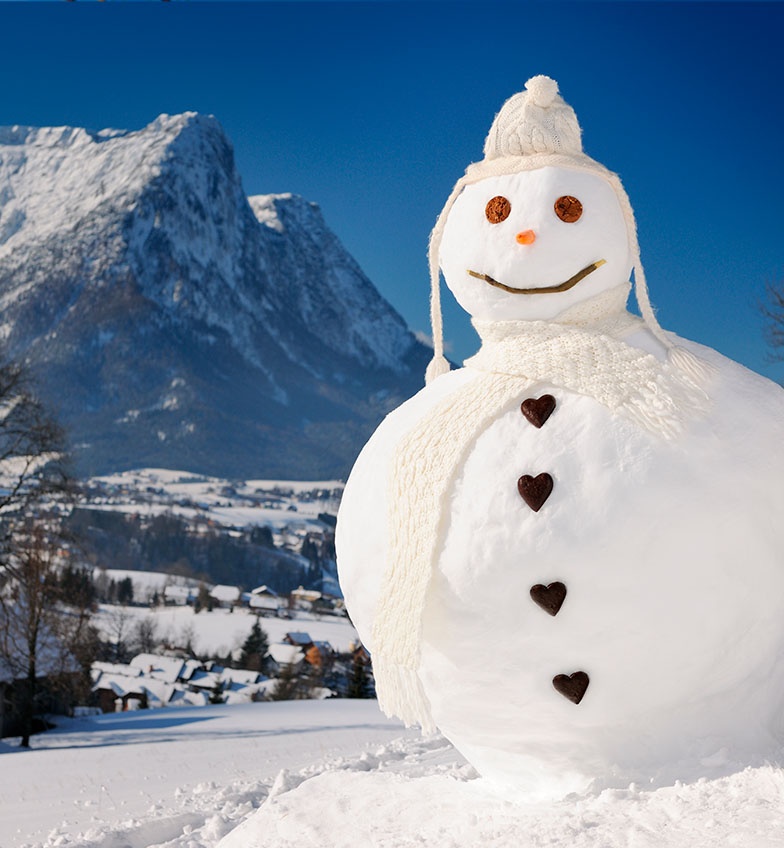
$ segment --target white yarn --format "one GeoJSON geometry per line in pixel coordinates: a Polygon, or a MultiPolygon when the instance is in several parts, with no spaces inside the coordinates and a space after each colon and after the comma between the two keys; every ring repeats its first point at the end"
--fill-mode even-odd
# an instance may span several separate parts
{"type": "Polygon", "coordinates": [[[477,377],[439,402],[397,445],[390,476],[388,528],[390,543],[389,558],[373,630],[373,662],[379,703],[384,712],[431,731],[434,727],[427,698],[418,676],[422,617],[445,526],[450,493],[457,473],[481,433],[498,417],[524,396],[527,388],[540,380],[593,398],[613,412],[663,438],[674,438],[683,428],[689,416],[696,416],[707,407],[707,395],[672,364],[624,343],[618,336],[643,322],[617,306],[625,301],[626,285],[570,310],[569,325],[546,322],[475,322],[483,343],[479,353],[466,362],[466,368],[477,370],[477,377]],[[594,318],[604,308],[604,314],[598,322],[594,318]]]}

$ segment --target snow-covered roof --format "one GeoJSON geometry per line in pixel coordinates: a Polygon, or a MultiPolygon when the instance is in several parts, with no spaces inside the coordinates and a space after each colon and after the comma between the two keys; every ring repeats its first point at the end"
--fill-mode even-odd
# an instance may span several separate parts
{"type": "Polygon", "coordinates": [[[298,645],[302,646],[311,644],[312,640],[310,636],[307,632],[287,632],[285,638],[294,645],[298,645]]]}
{"type": "Polygon", "coordinates": [[[197,691],[195,692],[177,688],[173,694],[171,699],[168,704],[170,706],[206,706],[209,702],[209,697],[204,691],[197,691]]]}
{"type": "Polygon", "coordinates": [[[172,657],[143,653],[134,657],[131,661],[131,665],[140,669],[146,675],[173,684],[183,673],[185,666],[184,660],[172,657]]]}
{"type": "Polygon", "coordinates": [[[314,590],[307,590],[300,586],[298,589],[292,590],[290,594],[294,597],[303,600],[314,601],[319,599],[323,596],[321,592],[314,590]]]}
{"type": "Polygon", "coordinates": [[[143,694],[143,680],[140,678],[134,678],[123,675],[119,675],[106,673],[102,673],[99,678],[92,686],[92,691],[103,690],[110,690],[114,692],[116,696],[121,697],[128,694],[143,694]]]}
{"type": "Polygon", "coordinates": [[[92,687],[93,691],[102,690],[112,690],[118,698],[128,695],[146,696],[151,706],[168,704],[177,688],[172,684],[159,679],[147,677],[127,677],[129,676],[103,673],[98,680],[92,687]]]}
{"type": "Polygon", "coordinates": [[[213,587],[210,591],[210,596],[216,600],[224,602],[236,602],[240,598],[242,593],[240,587],[220,584],[213,587]]]}
{"type": "Polygon", "coordinates": [[[246,669],[236,669],[224,668],[219,678],[225,682],[247,686],[247,685],[256,684],[261,676],[260,672],[246,669]]]}
{"type": "Polygon", "coordinates": [[[251,590],[251,595],[270,595],[278,598],[278,593],[265,584],[251,590]]]}
{"type": "Polygon", "coordinates": [[[180,675],[180,680],[189,680],[193,674],[202,668],[203,664],[198,660],[193,659],[189,659],[184,662],[184,667],[180,675]]]}
{"type": "Polygon", "coordinates": [[[280,665],[298,665],[304,658],[303,651],[297,646],[284,643],[274,643],[269,647],[268,654],[274,661],[280,665]]]}
{"type": "Polygon", "coordinates": [[[194,686],[200,689],[213,689],[216,685],[222,683],[221,674],[207,671],[196,671],[190,678],[188,682],[190,686],[194,686]]]}
{"type": "Polygon", "coordinates": [[[93,673],[97,672],[102,673],[112,674],[130,677],[138,677],[143,673],[141,669],[137,667],[127,664],[94,661],[91,667],[93,673]]]}
{"type": "Polygon", "coordinates": [[[168,704],[178,687],[164,681],[150,678],[141,678],[143,688],[152,706],[156,701],[163,705],[168,704]]]}

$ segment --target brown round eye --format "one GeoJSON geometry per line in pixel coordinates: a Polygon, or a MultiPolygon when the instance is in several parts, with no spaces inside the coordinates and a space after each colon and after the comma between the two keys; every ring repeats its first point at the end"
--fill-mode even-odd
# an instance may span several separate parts
{"type": "Polygon", "coordinates": [[[572,196],[561,196],[556,201],[554,205],[555,212],[559,219],[567,223],[574,223],[581,217],[583,210],[581,202],[576,198],[572,196]]]}
{"type": "Polygon", "coordinates": [[[508,217],[511,211],[511,205],[508,199],[502,196],[495,196],[487,203],[485,211],[486,216],[489,222],[495,224],[502,222],[508,217]]]}

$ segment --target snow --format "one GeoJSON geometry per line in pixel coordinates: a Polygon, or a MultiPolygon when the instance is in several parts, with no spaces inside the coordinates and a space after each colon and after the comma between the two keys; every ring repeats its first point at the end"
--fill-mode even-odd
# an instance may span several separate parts
{"type": "Polygon", "coordinates": [[[176,839],[175,846],[215,845],[221,836],[263,801],[280,769],[300,770],[316,760],[360,753],[367,744],[382,745],[400,736],[401,725],[382,716],[373,702],[326,700],[174,708],[138,711],[60,722],[60,729],[33,738],[33,749],[25,752],[0,743],[0,846],[14,848],[25,845],[68,846],[83,848],[144,848],[176,839]]]}
{"type": "Polygon", "coordinates": [[[33,750],[21,751],[0,742],[0,843],[5,848],[351,848],[413,848],[416,844],[449,848],[541,848],[717,848],[773,848],[780,845],[784,818],[784,771],[771,765],[745,769],[711,780],[701,779],[650,790],[640,786],[596,790],[555,802],[515,803],[497,797],[441,736],[423,737],[382,716],[374,701],[327,700],[212,706],[135,712],[64,721],[58,729],[33,738],[33,750]]]}
{"type": "MultiPolygon", "coordinates": [[[[190,637],[195,653],[222,656],[241,647],[257,619],[256,615],[244,609],[215,609],[211,612],[204,610],[196,614],[192,607],[121,607],[101,604],[94,622],[106,640],[116,640],[118,614],[122,614],[124,638],[131,634],[137,622],[151,617],[158,637],[172,643],[180,642],[182,646],[190,637]]],[[[287,633],[300,627],[305,627],[313,640],[329,642],[336,651],[347,652],[359,638],[352,624],[345,617],[321,616],[297,610],[295,619],[284,619],[271,616],[258,619],[262,628],[268,634],[270,642],[281,642],[287,633]]]]}
{"type": "MultiPolygon", "coordinates": [[[[149,515],[172,513],[190,520],[200,517],[206,517],[225,527],[239,528],[264,524],[282,532],[292,529],[302,532],[324,529],[317,516],[323,513],[335,514],[344,483],[337,480],[315,481],[263,480],[232,481],[185,472],[154,468],[145,468],[92,478],[89,482],[94,491],[89,504],[89,508],[149,515]]],[[[138,572],[127,572],[135,582],[138,572]]]]}

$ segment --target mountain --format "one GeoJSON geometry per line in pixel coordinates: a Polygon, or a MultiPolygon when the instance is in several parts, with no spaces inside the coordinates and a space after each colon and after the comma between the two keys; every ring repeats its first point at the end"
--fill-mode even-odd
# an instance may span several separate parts
{"type": "Polygon", "coordinates": [[[230,143],[215,117],[188,113],[158,118],[140,131],[13,127],[0,129],[0,336],[11,356],[28,360],[37,376],[41,393],[70,431],[78,472],[90,475],[145,466],[169,467],[226,477],[328,478],[345,476],[366,437],[388,410],[420,388],[428,354],[328,228],[317,205],[290,194],[246,197],[230,143]]]}

